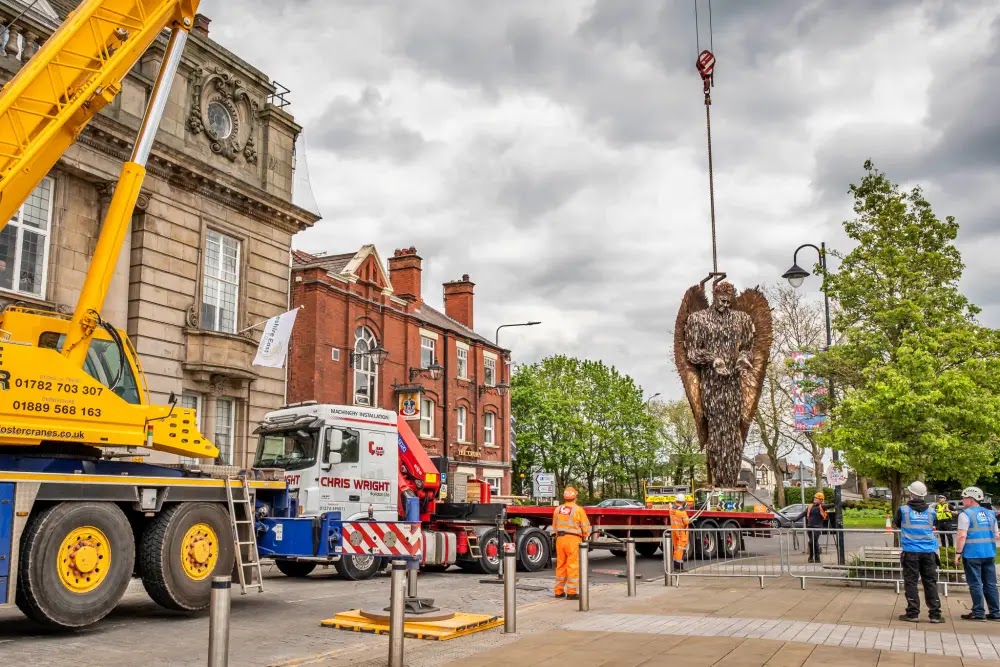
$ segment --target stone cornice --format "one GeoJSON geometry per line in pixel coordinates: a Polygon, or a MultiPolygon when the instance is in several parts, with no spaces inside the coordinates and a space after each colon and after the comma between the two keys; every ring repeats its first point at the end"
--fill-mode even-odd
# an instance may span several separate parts
{"type": "MultiPolygon", "coordinates": [[[[230,176],[161,143],[157,143],[147,165],[147,171],[175,185],[207,197],[239,212],[292,234],[312,226],[321,217],[230,176]]],[[[94,118],[79,136],[77,142],[123,162],[129,159],[133,140],[123,138],[133,133],[116,120],[99,116],[94,118]]]]}

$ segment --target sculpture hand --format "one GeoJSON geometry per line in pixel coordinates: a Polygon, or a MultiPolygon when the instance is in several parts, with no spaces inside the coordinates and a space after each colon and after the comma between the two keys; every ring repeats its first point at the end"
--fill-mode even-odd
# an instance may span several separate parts
{"type": "Polygon", "coordinates": [[[730,373],[729,369],[726,366],[724,360],[720,358],[713,359],[712,368],[720,375],[724,376],[728,376],[730,373]]]}

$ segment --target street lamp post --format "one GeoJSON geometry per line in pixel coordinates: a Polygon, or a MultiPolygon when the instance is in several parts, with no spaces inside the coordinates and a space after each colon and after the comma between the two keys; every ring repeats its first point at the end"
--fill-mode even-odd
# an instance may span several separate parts
{"type": "MultiPolygon", "coordinates": [[[[797,253],[807,247],[817,250],[823,277],[822,289],[824,296],[825,323],[826,335],[826,349],[829,350],[832,345],[832,332],[829,297],[827,286],[827,254],[824,241],[818,247],[813,244],[802,244],[795,251],[793,255],[793,266],[782,275],[793,288],[799,288],[812,272],[801,268],[797,263],[797,253]]],[[[834,490],[835,516],[835,526],[838,531],[838,564],[845,564],[845,550],[843,536],[843,509],[841,485],[835,485],[834,490]]],[[[828,419],[834,403],[834,388],[832,378],[827,378],[828,398],[828,419]]],[[[840,452],[834,448],[833,459],[835,465],[840,463],[840,452]]],[[[817,487],[819,482],[817,473],[817,487]]]]}
{"type": "Polygon", "coordinates": [[[534,326],[542,323],[539,321],[531,321],[523,323],[517,323],[503,324],[497,327],[495,335],[495,343],[498,347],[498,339],[500,330],[504,328],[511,327],[534,326]]]}
{"type": "MultiPolygon", "coordinates": [[[[495,391],[502,397],[503,403],[503,409],[506,411],[507,415],[511,415],[509,399],[504,398],[508,393],[510,384],[509,379],[505,386],[501,381],[495,391]]],[[[499,348],[499,333],[502,328],[532,326],[542,323],[539,321],[529,321],[522,323],[513,323],[503,324],[497,327],[495,334],[495,345],[499,348]]],[[[524,476],[522,473],[521,482],[522,493],[523,495],[524,476]]],[[[511,378],[512,367],[508,369],[508,378],[511,378]]],[[[507,461],[511,466],[511,470],[513,473],[513,460],[507,461]]],[[[508,440],[512,437],[512,433],[507,433],[508,440]]],[[[484,389],[480,387],[480,393],[482,394],[484,389]]],[[[511,458],[509,453],[508,458],[511,458]]]]}

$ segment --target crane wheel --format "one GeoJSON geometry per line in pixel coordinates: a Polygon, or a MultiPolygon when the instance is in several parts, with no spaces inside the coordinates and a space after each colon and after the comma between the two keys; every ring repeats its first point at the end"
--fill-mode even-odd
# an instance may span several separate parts
{"type": "Polygon", "coordinates": [[[67,629],[84,627],[97,622],[113,610],[125,593],[131,579],[135,558],[135,545],[131,526],[123,511],[116,504],[101,502],[67,502],[45,509],[30,520],[22,537],[17,585],[16,602],[21,611],[31,619],[46,626],[67,629]]]}
{"type": "Polygon", "coordinates": [[[370,579],[373,576],[383,567],[385,559],[379,556],[343,556],[333,564],[340,576],[346,579],[354,581],[370,579]]]}
{"type": "Polygon", "coordinates": [[[213,575],[228,575],[233,571],[235,556],[231,525],[228,513],[222,505],[211,503],[182,503],[165,509],[148,524],[142,536],[139,549],[139,563],[144,587],[151,598],[158,604],[168,609],[183,611],[197,611],[208,607],[211,593],[211,579],[213,575]]]}

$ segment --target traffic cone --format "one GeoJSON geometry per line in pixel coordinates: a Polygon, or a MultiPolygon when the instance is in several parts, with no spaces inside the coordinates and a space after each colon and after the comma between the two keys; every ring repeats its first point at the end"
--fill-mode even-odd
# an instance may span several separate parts
{"type": "Polygon", "coordinates": [[[891,533],[892,531],[892,527],[889,513],[886,513],[886,517],[885,530],[886,533],[891,533]]]}

